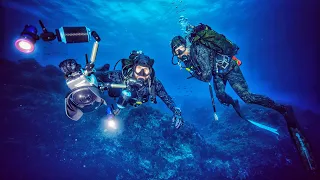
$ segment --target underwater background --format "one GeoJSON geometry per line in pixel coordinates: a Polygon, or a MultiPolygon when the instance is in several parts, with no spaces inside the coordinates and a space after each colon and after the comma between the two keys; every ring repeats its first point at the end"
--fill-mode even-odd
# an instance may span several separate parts
{"type": "Polygon", "coordinates": [[[308,174],[304,169],[288,133],[284,119],[275,111],[254,105],[245,105],[228,86],[227,93],[240,100],[242,108],[258,122],[277,128],[281,135],[276,135],[256,127],[239,118],[232,108],[221,105],[216,99],[219,121],[213,121],[213,112],[207,84],[194,79],[187,79],[188,73],[171,64],[170,40],[176,35],[183,35],[178,20],[181,15],[186,16],[191,24],[205,23],[241,47],[237,56],[242,62],[241,68],[252,92],[267,95],[277,101],[293,105],[297,117],[314,149],[314,157],[320,163],[320,76],[318,58],[320,0],[245,0],[241,1],[231,0],[121,0],[59,0],[53,1],[27,0],[1,0],[1,72],[1,105],[0,179],[46,179],[219,179],[317,179],[315,175],[308,174]],[[65,26],[86,26],[98,33],[101,38],[96,64],[97,67],[109,63],[112,68],[119,59],[128,57],[132,50],[141,50],[147,55],[155,59],[156,74],[181,110],[186,124],[177,131],[171,122],[171,113],[158,97],[158,104],[149,103],[136,108],[128,108],[119,115],[124,125],[123,133],[111,137],[105,134],[101,127],[101,116],[105,115],[105,109],[101,108],[95,112],[84,115],[82,119],[76,122],[66,118],[64,107],[64,99],[68,91],[63,74],[56,66],[65,59],[74,58],[80,64],[85,65],[85,53],[90,54],[93,42],[77,44],[38,41],[34,53],[23,54],[14,47],[14,43],[27,23],[37,27],[40,33],[39,19],[50,31],[65,26]]]}

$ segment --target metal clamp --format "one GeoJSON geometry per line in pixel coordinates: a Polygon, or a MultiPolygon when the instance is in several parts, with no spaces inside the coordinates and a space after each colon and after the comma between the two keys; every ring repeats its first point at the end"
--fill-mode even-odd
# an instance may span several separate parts
{"type": "Polygon", "coordinates": [[[218,57],[215,58],[216,62],[216,71],[218,74],[219,70],[218,70],[220,66],[224,71],[227,67],[228,67],[230,63],[229,63],[231,58],[232,57],[230,57],[227,55],[219,54],[218,52],[218,57]],[[221,57],[221,59],[217,59],[219,58],[221,57]]]}

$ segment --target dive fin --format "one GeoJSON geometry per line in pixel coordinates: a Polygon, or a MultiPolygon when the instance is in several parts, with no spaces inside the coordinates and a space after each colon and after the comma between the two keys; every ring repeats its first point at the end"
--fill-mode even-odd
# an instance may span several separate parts
{"type": "Polygon", "coordinates": [[[233,107],[238,115],[243,119],[248,121],[254,125],[260,128],[264,129],[273,133],[279,135],[279,132],[278,134],[277,129],[264,125],[248,119],[246,118],[245,117],[241,111],[240,108],[239,101],[237,100],[235,100],[233,105],[233,107]]]}
{"type": "Polygon", "coordinates": [[[264,125],[251,120],[248,120],[249,122],[258,127],[264,129],[278,135],[280,134],[278,132],[277,129],[264,125]]]}
{"type": "Polygon", "coordinates": [[[304,135],[300,126],[294,114],[293,109],[291,106],[287,106],[285,114],[284,112],[284,117],[287,123],[288,130],[292,140],[293,141],[296,148],[299,153],[301,159],[305,168],[309,171],[320,174],[320,172],[317,166],[317,164],[312,153],[312,148],[308,141],[304,135]]]}
{"type": "Polygon", "coordinates": [[[296,147],[299,152],[301,158],[306,168],[311,171],[316,171],[317,169],[317,167],[311,151],[308,143],[306,143],[306,139],[297,128],[289,128],[289,131],[293,141],[294,141],[296,147]]]}

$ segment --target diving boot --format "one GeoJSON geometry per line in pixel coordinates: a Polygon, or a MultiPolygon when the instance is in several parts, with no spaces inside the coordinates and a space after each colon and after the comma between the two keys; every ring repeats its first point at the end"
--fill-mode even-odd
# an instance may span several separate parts
{"type": "Polygon", "coordinates": [[[241,111],[239,103],[240,102],[236,99],[237,100],[233,100],[235,101],[231,104],[236,112],[242,119],[246,119],[241,111]]]}

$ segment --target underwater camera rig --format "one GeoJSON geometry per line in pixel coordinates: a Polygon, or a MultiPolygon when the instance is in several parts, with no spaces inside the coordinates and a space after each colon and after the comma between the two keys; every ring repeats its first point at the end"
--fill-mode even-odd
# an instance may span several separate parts
{"type": "MultiPolygon", "coordinates": [[[[92,50],[90,60],[90,62],[86,53],[86,65],[84,69],[81,69],[81,72],[77,72],[72,74],[72,78],[67,78],[66,83],[71,92],[68,93],[65,99],[66,111],[68,117],[74,120],[77,120],[81,118],[72,118],[68,113],[67,106],[72,107],[81,111],[81,117],[83,112],[89,112],[94,110],[101,106],[102,104],[106,104],[104,99],[102,98],[102,94],[104,90],[108,90],[112,88],[124,89],[129,86],[126,84],[99,83],[96,78],[94,74],[95,71],[94,66],[99,45],[101,39],[97,33],[84,26],[80,27],[62,27],[58,29],[55,29],[55,33],[53,32],[49,32],[42,22],[40,19],[39,22],[43,32],[39,35],[36,27],[31,25],[26,25],[21,33],[19,38],[16,40],[15,45],[18,50],[24,53],[31,53],[35,50],[35,42],[41,39],[46,42],[56,40],[67,44],[72,43],[84,43],[88,42],[93,38],[95,41],[92,50]]],[[[127,91],[123,91],[120,96],[117,103],[117,107],[124,107],[127,103],[130,98],[130,93],[127,93],[127,91]]]]}

